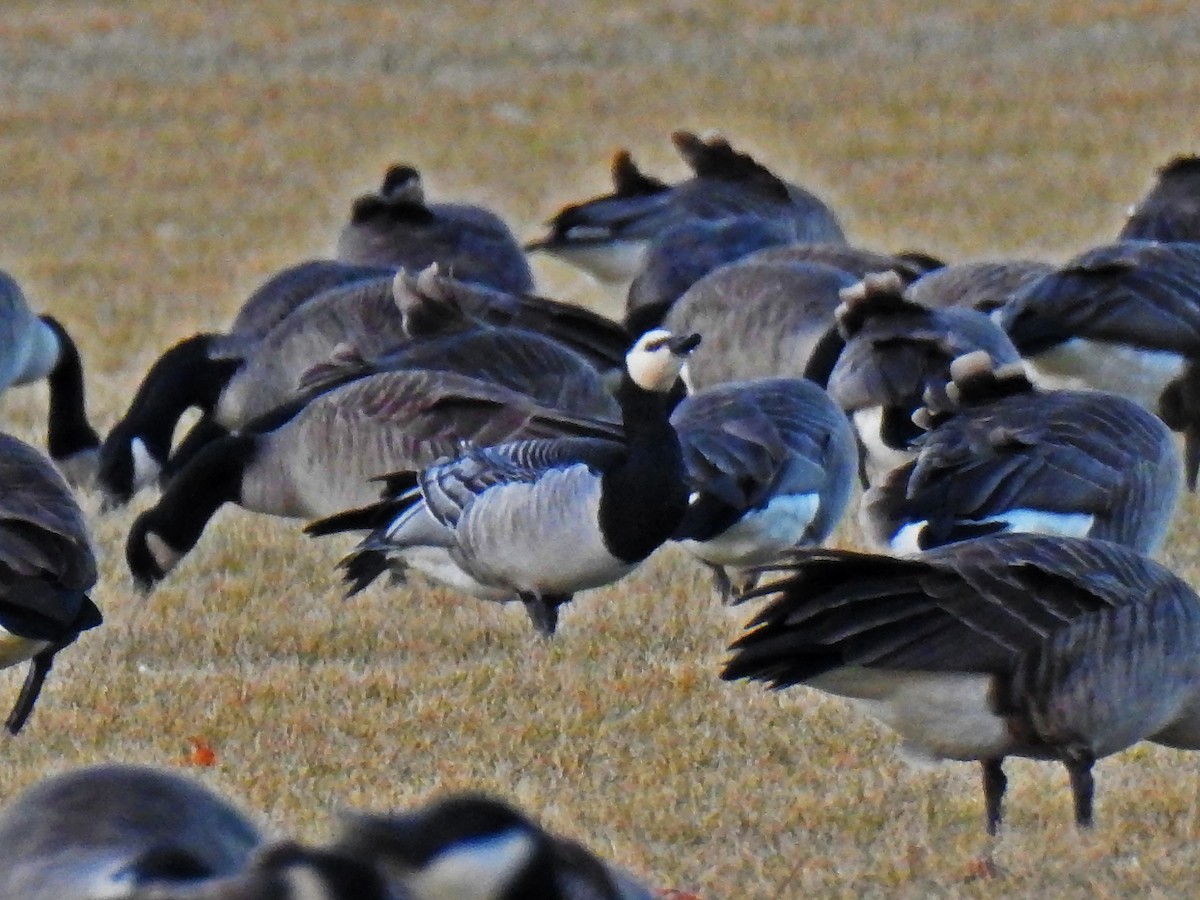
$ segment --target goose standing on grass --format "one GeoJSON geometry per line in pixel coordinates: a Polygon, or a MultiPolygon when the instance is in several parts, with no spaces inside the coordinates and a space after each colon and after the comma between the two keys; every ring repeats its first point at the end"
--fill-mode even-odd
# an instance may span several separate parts
{"type": "Polygon", "coordinates": [[[641,173],[626,150],[617,153],[611,166],[614,192],[566,206],[549,221],[550,234],[526,245],[526,250],[545,252],[583,270],[602,283],[618,285],[623,292],[644,265],[648,243],[667,229],[688,221],[714,220],[751,215],[780,225],[789,240],[812,242],[845,242],[845,238],[837,218],[825,203],[808,191],[780,179],[748,155],[734,150],[727,140],[718,136],[703,138],[686,131],[676,131],[670,138],[694,176],[673,186],[641,173]]]}
{"type": "Polygon", "coordinates": [[[97,570],[84,517],[62,476],[40,452],[11,436],[0,434],[0,669],[30,661],[29,673],[5,725],[10,733],[17,734],[31,713],[58,652],[75,641],[81,632],[101,624],[101,615],[87,594],[97,581],[97,570]]]}
{"type": "Polygon", "coordinates": [[[802,377],[810,366],[829,368],[833,363],[823,358],[829,352],[835,360],[841,342],[831,345],[828,340],[841,290],[857,282],[848,272],[820,264],[782,263],[754,264],[744,261],[715,270],[692,286],[667,314],[663,327],[679,333],[698,332],[707,335],[705,343],[687,363],[688,388],[698,390],[724,382],[773,377],[802,377]]]}
{"type": "Polygon", "coordinates": [[[196,454],[173,478],[156,504],[135,519],[126,542],[126,560],[136,584],[145,591],[163,579],[197,543],[211,518],[225,502],[268,515],[307,518],[329,514],[379,499],[379,485],[371,479],[399,469],[422,468],[457,450],[463,442],[485,445],[521,439],[560,437],[564,434],[619,434],[619,425],[575,416],[568,411],[543,405],[522,392],[450,371],[408,369],[359,377],[308,402],[285,407],[241,432],[216,439],[196,454]]]}
{"type": "Polygon", "coordinates": [[[893,272],[868,275],[863,281],[841,292],[842,301],[835,313],[838,332],[845,344],[827,378],[828,393],[851,418],[862,448],[862,475],[864,484],[873,483],[894,467],[913,458],[913,443],[922,432],[911,420],[927,393],[940,397],[950,377],[950,365],[956,357],[980,348],[1002,363],[1019,363],[1019,355],[1005,333],[983,313],[961,308],[927,309],[905,298],[903,280],[893,272]]]}
{"type": "Polygon", "coordinates": [[[171,772],[131,765],[103,765],[78,769],[44,779],[9,802],[0,812],[0,896],[14,900],[86,900],[93,898],[127,896],[152,884],[187,884],[199,879],[227,875],[242,868],[262,839],[256,826],[240,811],[201,784],[171,772]]]}
{"type": "Polygon", "coordinates": [[[501,602],[520,598],[539,632],[550,636],[556,629],[559,607],[578,591],[609,584],[627,574],[671,536],[684,516],[688,500],[679,440],[669,421],[678,375],[701,337],[656,330],[643,335],[630,350],[618,395],[624,424],[625,442],[585,438],[524,441],[485,448],[469,448],[464,454],[419,472],[398,473],[388,479],[388,497],[381,502],[312,523],[305,531],[315,535],[369,528],[372,532],[342,564],[353,591],[360,590],[388,568],[401,571],[411,566],[478,598],[501,602]]]}
{"type": "Polygon", "coordinates": [[[1017,362],[998,368],[983,350],[955,359],[945,401],[921,410],[915,418],[927,432],[918,442],[917,458],[892,470],[864,495],[861,510],[864,529],[877,545],[901,552],[913,552],[986,534],[1018,531],[1092,538],[1116,542],[1146,554],[1156,551],[1166,536],[1183,482],[1182,463],[1172,434],[1160,419],[1131,400],[1102,392],[1036,391],[1017,362]]]}
{"type": "Polygon", "coordinates": [[[1158,564],[1125,547],[1104,541],[1022,534],[976,538],[905,559],[842,551],[813,551],[780,568],[782,577],[742,598],[773,597],[734,645],[722,678],[761,680],[776,689],[802,684],[845,697],[898,733],[908,750],[926,758],[981,762],[988,833],[997,832],[1006,784],[1002,761],[1011,756],[1060,761],[1069,773],[1077,826],[1088,827],[1093,823],[1093,763],[1143,740],[1181,749],[1200,749],[1200,599],[1187,584],[1158,564]]]}
{"type": "Polygon", "coordinates": [[[715,586],[723,599],[728,600],[734,591],[729,569],[742,570],[775,562],[793,548],[817,544],[827,539],[842,517],[848,503],[858,465],[857,443],[848,419],[823,389],[807,380],[779,378],[721,384],[685,398],[672,413],[671,422],[680,438],[691,496],[688,509],[673,539],[713,569],[715,586]]]}
{"type": "Polygon", "coordinates": [[[350,222],[342,228],[337,241],[337,258],[343,262],[390,266],[416,272],[436,264],[455,278],[512,293],[525,293],[534,290],[532,273],[521,246],[507,225],[495,213],[476,205],[453,203],[427,203],[420,173],[410,165],[390,166],[378,192],[358,197],[352,205],[350,222]]]}
{"type": "Polygon", "coordinates": [[[334,848],[337,852],[375,864],[410,900],[459,900],[466,897],[493,900],[651,900],[651,893],[626,873],[600,860],[579,843],[550,833],[511,805],[481,794],[457,794],[439,799],[412,813],[400,816],[347,814],[334,848]]]}
{"type": "Polygon", "coordinates": [[[1200,242],[1200,156],[1178,156],[1159,169],[1156,184],[1130,211],[1127,220],[1119,234],[1119,240],[1150,240],[1164,242],[1200,242]]]}
{"type": "Polygon", "coordinates": [[[78,350],[66,331],[58,321],[48,315],[37,316],[32,313],[18,284],[11,276],[0,270],[0,394],[11,386],[47,379],[49,388],[48,433],[47,445],[50,456],[73,484],[88,484],[95,475],[100,438],[87,420],[83,368],[78,350]]]}

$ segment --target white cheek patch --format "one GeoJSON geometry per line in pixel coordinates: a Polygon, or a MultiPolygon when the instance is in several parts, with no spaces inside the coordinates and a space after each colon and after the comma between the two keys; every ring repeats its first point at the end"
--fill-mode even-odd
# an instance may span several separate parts
{"type": "Polygon", "coordinates": [[[490,837],[454,844],[424,867],[408,876],[406,886],[415,900],[493,900],[500,895],[532,858],[535,849],[533,837],[523,830],[513,828],[490,837]]]}
{"type": "Polygon", "coordinates": [[[306,866],[290,866],[285,875],[288,889],[287,897],[291,900],[336,900],[335,896],[321,876],[311,868],[306,866]]]}
{"type": "Polygon", "coordinates": [[[161,471],[161,465],[152,455],[140,437],[134,437],[130,443],[130,452],[132,457],[133,471],[133,490],[137,490],[155,484],[161,471]]]}
{"type": "Polygon", "coordinates": [[[147,548],[162,572],[166,573],[171,571],[183,556],[184,554],[171,547],[159,536],[153,532],[147,532],[146,537],[146,544],[147,548]]]}

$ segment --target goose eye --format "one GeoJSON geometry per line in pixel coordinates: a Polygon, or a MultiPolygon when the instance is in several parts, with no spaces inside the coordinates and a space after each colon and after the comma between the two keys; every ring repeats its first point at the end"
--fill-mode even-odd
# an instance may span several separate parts
{"type": "Polygon", "coordinates": [[[667,345],[668,338],[657,338],[646,343],[643,348],[644,351],[653,353],[661,349],[667,345]]]}

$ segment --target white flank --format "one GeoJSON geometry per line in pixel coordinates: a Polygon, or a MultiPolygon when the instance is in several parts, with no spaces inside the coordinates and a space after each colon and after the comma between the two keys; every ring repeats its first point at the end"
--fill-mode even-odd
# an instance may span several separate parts
{"type": "MultiPolygon", "coordinates": [[[[613,240],[597,241],[565,244],[545,251],[586,272],[598,281],[608,286],[617,287],[627,290],[628,285],[641,270],[646,256],[648,242],[643,240],[613,240]]],[[[570,236],[575,237],[574,229],[570,236]]]]}
{"type": "Polygon", "coordinates": [[[1030,379],[1038,386],[1046,389],[1103,390],[1129,398],[1154,410],[1163,388],[1182,371],[1184,360],[1179,354],[1162,351],[1151,351],[1077,338],[1066,342],[1026,360],[1025,366],[1030,379]]]}
{"type": "Polygon", "coordinates": [[[534,839],[523,830],[511,829],[494,836],[453,845],[433,859],[426,867],[411,874],[405,885],[415,900],[491,900],[504,895],[505,889],[532,857],[534,850],[534,839]]]}
{"type": "Polygon", "coordinates": [[[707,562],[723,566],[749,566],[769,563],[785,552],[800,545],[804,539],[808,528],[818,512],[820,500],[817,493],[773,497],[763,509],[751,511],[723,533],[707,541],[686,540],[679,543],[692,554],[707,562]]]}

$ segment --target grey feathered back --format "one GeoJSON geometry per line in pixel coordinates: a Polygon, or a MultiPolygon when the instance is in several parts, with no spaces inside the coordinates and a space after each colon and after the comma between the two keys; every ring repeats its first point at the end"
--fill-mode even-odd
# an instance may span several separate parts
{"type": "Polygon", "coordinates": [[[909,300],[929,308],[961,307],[988,312],[1003,305],[1011,294],[1054,269],[1050,263],[1023,260],[969,262],[950,265],[924,274],[908,286],[904,294],[909,300]]]}
{"type": "Polygon", "coordinates": [[[1134,239],[1167,242],[1187,241],[1194,242],[1200,241],[1200,156],[1178,156],[1159,169],[1156,182],[1149,192],[1134,206],[1118,236],[1120,240],[1134,239]]]}

